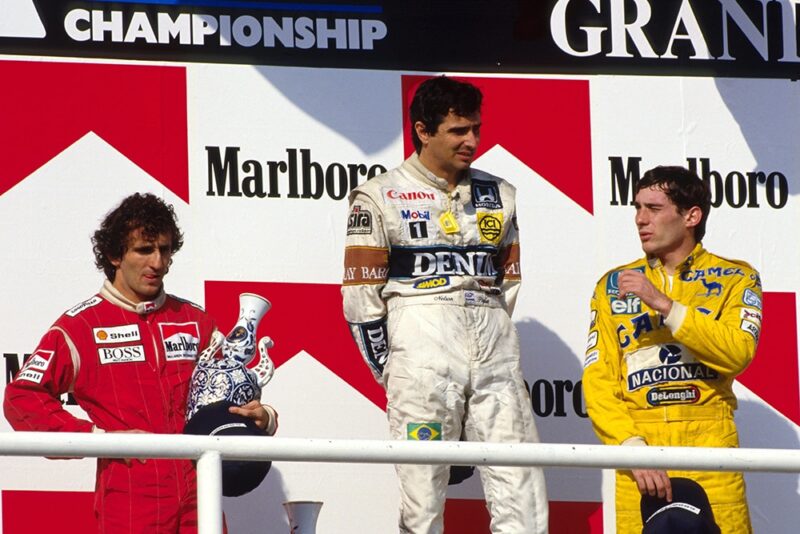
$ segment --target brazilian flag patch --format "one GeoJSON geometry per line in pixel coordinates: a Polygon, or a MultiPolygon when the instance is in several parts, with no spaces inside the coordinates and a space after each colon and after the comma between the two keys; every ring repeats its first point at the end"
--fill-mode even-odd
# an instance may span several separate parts
{"type": "Polygon", "coordinates": [[[421,441],[442,441],[442,434],[441,423],[409,423],[407,426],[407,439],[421,441]]]}

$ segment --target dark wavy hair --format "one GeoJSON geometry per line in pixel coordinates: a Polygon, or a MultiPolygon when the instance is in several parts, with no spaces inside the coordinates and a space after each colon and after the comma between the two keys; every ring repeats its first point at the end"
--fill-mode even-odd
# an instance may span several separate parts
{"type": "Polygon", "coordinates": [[[645,172],[633,189],[636,196],[640,190],[656,186],[663,190],[668,198],[673,202],[681,213],[695,206],[700,207],[702,214],[701,221],[694,229],[695,242],[700,242],[706,233],[706,225],[711,206],[711,194],[709,185],[695,173],[681,166],[658,166],[645,172]]]}
{"type": "Polygon", "coordinates": [[[116,268],[111,262],[122,258],[128,247],[133,232],[140,229],[144,238],[150,240],[155,240],[161,235],[171,236],[171,252],[176,253],[183,246],[183,235],[178,226],[173,206],[164,202],[161,198],[149,193],[136,193],[127,197],[114,209],[107,214],[100,227],[93,235],[92,240],[95,263],[98,269],[103,271],[110,281],[114,280],[116,268]]]}
{"type": "Polygon", "coordinates": [[[445,76],[439,76],[425,81],[419,86],[414,96],[409,109],[412,141],[418,155],[421,151],[422,143],[417,134],[414,126],[418,121],[424,124],[426,132],[434,135],[445,118],[452,110],[454,114],[464,117],[480,111],[482,103],[482,93],[477,87],[469,83],[461,82],[445,76]]]}

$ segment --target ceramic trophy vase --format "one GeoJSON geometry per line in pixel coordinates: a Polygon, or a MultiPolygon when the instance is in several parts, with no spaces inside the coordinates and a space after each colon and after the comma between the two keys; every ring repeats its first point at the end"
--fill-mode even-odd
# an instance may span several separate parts
{"type": "Polygon", "coordinates": [[[316,534],[316,523],[323,503],[319,501],[289,501],[283,503],[289,520],[290,534],[316,534]]]}
{"type": "Polygon", "coordinates": [[[272,346],[272,341],[266,337],[256,344],[256,333],[260,321],[271,307],[271,303],[263,297],[249,293],[242,293],[239,298],[240,307],[239,318],[227,337],[221,340],[221,333],[214,339],[206,350],[201,353],[191,379],[186,418],[187,422],[202,407],[221,401],[227,401],[240,406],[253,400],[260,399],[261,389],[271,378],[275,368],[267,353],[267,349],[272,346]]]}

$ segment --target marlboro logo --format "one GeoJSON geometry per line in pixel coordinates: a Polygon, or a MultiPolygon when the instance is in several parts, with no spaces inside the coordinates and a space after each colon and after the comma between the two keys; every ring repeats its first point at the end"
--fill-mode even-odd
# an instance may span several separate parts
{"type": "Polygon", "coordinates": [[[200,339],[199,332],[199,328],[197,322],[190,322],[186,323],[160,323],[159,326],[161,330],[166,361],[181,360],[195,360],[197,357],[200,339]]]}

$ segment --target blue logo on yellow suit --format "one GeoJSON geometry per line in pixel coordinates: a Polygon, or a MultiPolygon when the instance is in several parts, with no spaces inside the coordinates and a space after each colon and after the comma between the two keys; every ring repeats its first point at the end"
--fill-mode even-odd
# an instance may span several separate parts
{"type": "Polygon", "coordinates": [[[407,426],[407,439],[421,441],[441,441],[442,437],[441,423],[409,423],[407,426]]]}

